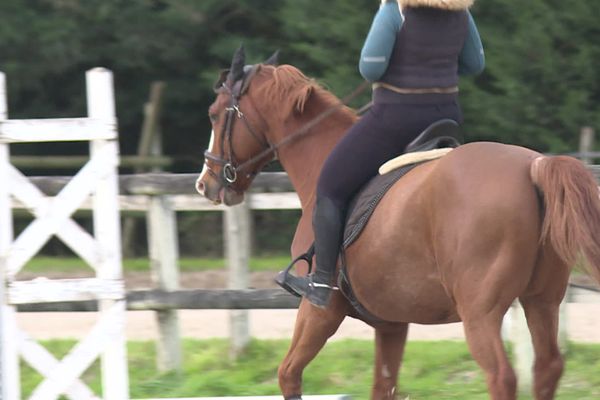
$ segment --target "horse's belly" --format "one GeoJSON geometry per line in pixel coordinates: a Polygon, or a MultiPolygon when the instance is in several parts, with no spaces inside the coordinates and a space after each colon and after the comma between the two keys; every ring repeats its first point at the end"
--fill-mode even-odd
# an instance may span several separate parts
{"type": "Polygon", "coordinates": [[[454,302],[448,295],[434,269],[420,263],[407,263],[401,262],[390,265],[370,263],[366,260],[351,257],[350,252],[347,263],[350,280],[354,291],[359,301],[369,312],[386,321],[419,323],[424,324],[437,324],[455,322],[460,321],[454,302]]]}

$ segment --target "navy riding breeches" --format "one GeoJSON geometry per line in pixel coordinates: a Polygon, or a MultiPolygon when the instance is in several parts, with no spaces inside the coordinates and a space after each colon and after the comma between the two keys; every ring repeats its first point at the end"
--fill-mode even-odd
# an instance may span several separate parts
{"type": "Polygon", "coordinates": [[[355,124],[348,131],[331,153],[325,163],[320,175],[317,187],[317,197],[327,197],[340,208],[345,208],[350,200],[367,181],[378,173],[378,168],[385,162],[403,153],[406,146],[431,124],[441,119],[450,118],[462,124],[462,113],[459,105],[456,100],[440,104],[374,104],[368,112],[355,124]]]}

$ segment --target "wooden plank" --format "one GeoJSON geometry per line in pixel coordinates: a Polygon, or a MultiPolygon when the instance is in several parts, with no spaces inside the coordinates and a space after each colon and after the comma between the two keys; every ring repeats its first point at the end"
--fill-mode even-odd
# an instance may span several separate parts
{"type": "MultiPolygon", "coordinates": [[[[253,289],[239,290],[225,289],[221,290],[195,289],[168,291],[154,289],[130,291],[126,293],[127,309],[132,311],[149,310],[192,309],[292,309],[298,307],[300,299],[280,289],[253,289]]],[[[68,302],[41,304],[22,304],[18,306],[19,312],[64,312],[97,311],[97,302],[93,301],[85,302],[68,302]]],[[[568,303],[600,303],[600,293],[572,286],[568,303]]]]}
{"type": "MultiPolygon", "coordinates": [[[[249,204],[251,209],[258,210],[293,209],[300,209],[300,202],[296,193],[290,192],[288,193],[275,193],[253,194],[249,204]]],[[[197,194],[195,195],[169,195],[165,197],[170,203],[174,211],[223,211],[227,208],[222,205],[216,206],[205,198],[197,194]]],[[[121,211],[146,211],[149,209],[152,196],[140,195],[120,195],[118,198],[119,206],[121,211]]],[[[12,199],[11,204],[12,209],[31,209],[22,202],[12,199]]],[[[77,210],[92,210],[92,203],[90,199],[85,199],[77,210]]]]}
{"type": "MultiPolygon", "coordinates": [[[[228,264],[228,287],[231,289],[247,289],[249,282],[250,237],[249,229],[251,216],[248,204],[243,203],[235,206],[226,208],[224,215],[224,241],[228,264]]],[[[244,352],[250,340],[249,325],[249,316],[247,310],[232,310],[229,317],[230,321],[230,357],[235,360],[244,352]]]]}
{"type": "MultiPolygon", "coordinates": [[[[21,400],[19,358],[17,347],[13,344],[16,333],[15,308],[5,305],[6,293],[6,280],[8,265],[8,253],[14,236],[12,212],[10,206],[10,186],[5,183],[9,182],[10,152],[8,144],[0,142],[0,183],[0,208],[0,255],[0,398],[4,400],[21,400]]],[[[0,121],[3,122],[8,118],[6,92],[6,78],[4,73],[0,72],[0,121]]]]}
{"type": "MultiPolygon", "coordinates": [[[[122,259],[120,220],[118,204],[118,179],[117,170],[119,149],[116,137],[112,140],[95,140],[90,143],[90,153],[92,157],[107,151],[116,161],[111,167],[109,174],[102,176],[96,186],[93,198],[93,212],[94,234],[103,250],[101,265],[97,273],[98,277],[104,279],[122,279],[122,259]]],[[[102,353],[101,358],[101,368],[103,395],[106,400],[119,400],[129,398],[129,388],[124,324],[125,318],[125,303],[102,300],[100,304],[100,310],[109,313],[116,309],[115,321],[120,330],[114,333],[112,340],[102,353]]],[[[88,116],[92,118],[108,121],[116,119],[112,73],[104,68],[95,68],[86,72],[86,77],[88,116]]]]}
{"type": "MultiPolygon", "coordinates": [[[[19,335],[19,350],[21,355],[26,362],[43,376],[47,376],[51,374],[53,370],[60,367],[59,361],[45,348],[24,332],[20,330],[19,335]]],[[[80,379],[75,379],[72,385],[66,389],[65,394],[69,399],[76,400],[100,400],[89,387],[87,387],[80,379]]]]}
{"type": "Polygon", "coordinates": [[[0,362],[2,369],[0,372],[2,400],[21,400],[20,378],[20,359],[17,345],[15,341],[18,336],[18,331],[16,319],[16,311],[14,307],[3,304],[0,304],[2,319],[0,327],[2,331],[2,359],[0,362]]]}
{"type": "Polygon", "coordinates": [[[6,120],[0,122],[0,142],[9,143],[40,142],[63,141],[88,141],[96,139],[116,139],[116,120],[101,120],[89,118],[58,118],[56,119],[48,119],[6,120]]]}
{"type": "MultiPolygon", "coordinates": [[[[93,237],[72,219],[66,219],[63,223],[58,226],[57,236],[67,245],[81,258],[87,262],[92,268],[96,269],[99,262],[100,247],[93,237]]],[[[17,170],[12,167],[13,176],[11,181],[16,182],[12,186],[12,194],[37,218],[44,218],[47,214],[52,202],[54,198],[47,197],[23,175],[17,170]]]]}
{"type": "MultiPolygon", "coordinates": [[[[150,261],[154,286],[163,290],[170,291],[179,289],[178,244],[176,217],[168,199],[164,196],[156,196],[151,198],[149,211],[147,216],[148,238],[150,261]]],[[[178,314],[176,310],[163,310],[157,312],[156,316],[159,330],[159,339],[156,344],[157,348],[157,366],[160,371],[182,371],[182,354],[179,327],[178,314]]]]}
{"type": "MultiPolygon", "coordinates": [[[[75,156],[71,155],[61,156],[52,156],[48,155],[40,156],[15,155],[10,157],[11,164],[18,168],[52,169],[65,168],[79,168],[84,165],[89,160],[89,156],[75,156]]],[[[136,168],[147,167],[167,167],[172,165],[175,161],[173,157],[165,156],[148,156],[126,155],[120,155],[120,167],[136,168]]]]}
{"type": "MultiPolygon", "coordinates": [[[[149,174],[119,175],[119,190],[121,194],[140,195],[183,195],[187,194],[201,197],[197,192],[195,188],[195,182],[198,176],[197,174],[147,173],[149,174]]],[[[265,172],[259,174],[252,183],[251,190],[254,193],[290,192],[294,191],[293,187],[286,173],[282,172],[265,172]]],[[[71,177],[59,176],[45,176],[41,177],[30,177],[29,179],[47,195],[56,195],[69,181],[71,177]]]]}
{"type": "MultiPolygon", "coordinates": [[[[69,183],[62,189],[60,193],[50,204],[46,211],[46,215],[42,218],[38,218],[28,225],[25,229],[12,244],[9,256],[7,273],[11,276],[15,276],[26,262],[45,244],[49,237],[57,232],[62,224],[78,207],[93,190],[98,180],[107,174],[116,163],[117,153],[112,149],[107,148],[92,156],[89,163],[81,169],[69,183]]],[[[21,180],[16,178],[17,170],[13,169],[13,176],[16,180],[15,184],[19,184],[21,180]]]]}
{"type": "Polygon", "coordinates": [[[43,302],[55,302],[78,301],[105,299],[119,300],[125,298],[125,288],[123,280],[119,279],[86,278],[76,279],[66,279],[54,280],[43,278],[37,278],[30,281],[20,281],[10,282],[8,288],[8,303],[13,305],[43,302]]]}
{"type": "Polygon", "coordinates": [[[202,289],[190,290],[181,290],[174,292],[170,292],[153,289],[154,290],[132,291],[127,293],[128,310],[143,310],[194,309],[290,309],[298,307],[300,299],[281,289],[211,290],[202,289]]]}

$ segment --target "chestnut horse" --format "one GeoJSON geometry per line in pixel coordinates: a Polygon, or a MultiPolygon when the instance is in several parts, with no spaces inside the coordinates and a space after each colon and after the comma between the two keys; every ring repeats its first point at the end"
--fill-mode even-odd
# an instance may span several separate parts
{"type": "MultiPolygon", "coordinates": [[[[357,298],[368,311],[386,322],[370,323],[375,329],[375,368],[371,399],[394,399],[409,323],[440,324],[462,321],[470,352],[485,373],[491,399],[516,399],[516,378],[501,339],[501,320],[515,299],[519,299],[525,311],[535,350],[534,399],[553,399],[564,364],[557,342],[558,310],[566,291],[571,266],[581,258],[586,259],[586,270],[600,282],[600,202],[596,181],[581,162],[566,156],[547,157],[522,147],[480,141],[458,147],[443,158],[420,165],[396,183],[382,199],[360,237],[346,250],[347,270],[357,298]]],[[[275,156],[281,161],[301,201],[302,213],[291,248],[292,258],[304,253],[313,241],[311,222],[317,179],[325,158],[358,117],[335,97],[292,66],[257,65],[244,67],[243,57],[237,52],[231,69],[222,74],[216,86],[217,97],[209,110],[213,130],[204,168],[196,183],[198,191],[216,204],[234,205],[241,201],[254,176],[275,156]]],[[[301,301],[290,349],[278,370],[279,382],[284,399],[301,399],[301,373],[347,316],[358,316],[338,290],[325,310],[301,301]]],[[[298,265],[297,273],[307,273],[307,265],[298,265]]]]}

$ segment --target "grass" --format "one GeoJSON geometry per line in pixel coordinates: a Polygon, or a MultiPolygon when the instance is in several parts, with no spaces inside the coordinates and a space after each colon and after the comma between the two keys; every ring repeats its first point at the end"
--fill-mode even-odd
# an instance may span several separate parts
{"type": "MultiPolygon", "coordinates": [[[[290,342],[283,340],[253,341],[245,355],[235,362],[229,360],[227,341],[223,339],[209,340],[184,340],[185,365],[182,374],[159,374],[154,367],[154,344],[150,342],[133,342],[128,344],[131,398],[219,396],[266,395],[279,395],[276,369],[290,342]]],[[[464,342],[412,342],[407,345],[404,364],[401,371],[400,392],[412,400],[439,399],[488,400],[488,396],[482,374],[470,355],[464,342]]],[[[369,399],[372,371],[373,344],[369,341],[359,340],[345,340],[330,343],[308,367],[304,375],[304,393],[323,394],[344,393],[352,395],[354,399],[369,399]]],[[[570,400],[588,400],[600,398],[600,345],[587,345],[571,344],[566,370],[561,383],[557,399],[570,400]]],[[[30,368],[22,368],[24,394],[28,394],[41,379],[30,368]]],[[[98,365],[94,364],[84,375],[84,379],[96,392],[100,391],[98,365]]],[[[52,353],[62,355],[73,343],[68,341],[51,341],[44,343],[52,353]]]]}
{"type": "MultiPolygon", "coordinates": [[[[81,259],[70,257],[35,257],[25,265],[24,270],[33,273],[39,273],[51,271],[58,272],[71,273],[81,271],[91,271],[88,265],[81,259]]],[[[179,260],[180,270],[185,272],[192,271],[202,271],[220,269],[224,268],[226,264],[225,258],[183,258],[179,260]]],[[[283,269],[290,261],[289,255],[281,256],[253,257],[250,261],[250,271],[277,271],[283,269]]],[[[149,260],[146,258],[123,259],[123,267],[126,272],[137,271],[149,271],[149,260]]]]}

